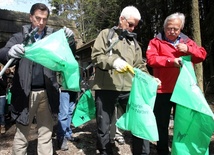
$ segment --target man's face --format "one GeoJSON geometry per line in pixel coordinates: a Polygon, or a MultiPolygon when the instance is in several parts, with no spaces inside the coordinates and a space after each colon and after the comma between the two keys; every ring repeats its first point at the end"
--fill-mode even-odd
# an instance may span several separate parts
{"type": "Polygon", "coordinates": [[[131,17],[128,19],[127,19],[124,17],[120,17],[120,24],[121,28],[130,32],[134,32],[133,31],[138,24],[139,22],[139,20],[135,19],[132,17],[131,17]]]}
{"type": "Polygon", "coordinates": [[[33,28],[37,27],[39,28],[39,32],[42,32],[44,29],[47,23],[48,17],[48,11],[36,10],[34,13],[34,15],[30,15],[30,20],[32,23],[33,28]]]}
{"type": "Polygon", "coordinates": [[[175,41],[180,34],[181,30],[181,20],[179,19],[172,19],[174,20],[169,20],[166,25],[164,29],[165,34],[166,38],[170,40],[171,41],[175,41]]]}

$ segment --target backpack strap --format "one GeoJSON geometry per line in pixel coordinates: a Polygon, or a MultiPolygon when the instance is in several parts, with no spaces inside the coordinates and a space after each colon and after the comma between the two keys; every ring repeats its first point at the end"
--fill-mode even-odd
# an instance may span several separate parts
{"type": "MultiPolygon", "coordinates": [[[[115,33],[115,30],[118,29],[115,25],[113,28],[112,26],[111,30],[110,28],[107,36],[108,43],[108,47],[107,51],[111,52],[108,54],[111,55],[112,55],[112,47],[116,44],[117,44],[119,40],[121,40],[120,36],[117,41],[113,42],[112,43],[112,39],[115,33]]],[[[135,45],[135,49],[137,49],[138,48],[137,43],[138,45],[136,38],[136,34],[135,33],[131,33],[126,31],[124,31],[124,33],[128,33],[129,37],[133,38],[134,43],[135,45]]],[[[122,37],[124,37],[123,34],[122,37]]]]}
{"type": "Polygon", "coordinates": [[[110,46],[114,46],[112,42],[112,39],[115,33],[115,29],[114,28],[116,27],[112,27],[111,30],[110,28],[107,36],[107,38],[108,44],[107,42],[108,47],[107,52],[109,52],[109,55],[112,55],[112,47],[110,46]]]}
{"type": "Polygon", "coordinates": [[[114,27],[111,28],[111,30],[110,28],[107,36],[108,43],[109,47],[112,42],[112,39],[115,33],[114,27]]]}

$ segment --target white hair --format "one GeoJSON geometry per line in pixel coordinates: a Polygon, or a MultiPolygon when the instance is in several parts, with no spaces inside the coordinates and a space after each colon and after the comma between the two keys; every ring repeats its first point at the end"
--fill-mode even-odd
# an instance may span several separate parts
{"type": "Polygon", "coordinates": [[[179,28],[183,29],[184,27],[185,21],[185,17],[183,13],[176,12],[178,13],[174,13],[170,15],[165,19],[164,23],[163,27],[164,25],[164,29],[168,21],[175,19],[180,19],[181,21],[181,27],[179,28]]]}
{"type": "Polygon", "coordinates": [[[126,7],[122,10],[122,11],[120,15],[120,17],[126,17],[124,18],[129,19],[131,17],[136,18],[134,19],[140,20],[141,18],[141,17],[140,13],[136,7],[132,6],[128,6],[126,7]]]}

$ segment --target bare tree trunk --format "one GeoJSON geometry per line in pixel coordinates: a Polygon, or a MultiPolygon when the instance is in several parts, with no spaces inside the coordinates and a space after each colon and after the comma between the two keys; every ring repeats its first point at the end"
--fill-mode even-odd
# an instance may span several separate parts
{"type": "MultiPolygon", "coordinates": [[[[191,11],[192,22],[193,26],[192,25],[193,39],[200,47],[201,45],[201,39],[200,26],[199,9],[198,0],[192,0],[192,4],[191,11]]],[[[198,63],[200,64],[196,64],[195,67],[196,76],[198,81],[198,84],[200,88],[202,91],[202,92],[204,91],[203,86],[203,67],[202,63],[198,63]]]]}

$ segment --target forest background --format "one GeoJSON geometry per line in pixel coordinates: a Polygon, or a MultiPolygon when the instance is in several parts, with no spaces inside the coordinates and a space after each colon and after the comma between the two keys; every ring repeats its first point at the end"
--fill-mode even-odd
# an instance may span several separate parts
{"type": "Polygon", "coordinates": [[[199,86],[205,93],[214,93],[214,66],[213,62],[214,58],[213,54],[214,50],[214,1],[212,0],[129,0],[131,1],[123,0],[52,0],[48,0],[52,7],[52,15],[56,15],[66,19],[75,21],[77,29],[79,30],[80,37],[84,43],[91,41],[96,38],[100,31],[105,28],[110,28],[118,24],[119,16],[121,11],[125,6],[130,5],[136,6],[139,10],[141,14],[142,18],[141,22],[139,23],[134,32],[137,32],[138,40],[142,48],[143,56],[145,56],[145,52],[147,48],[149,40],[150,40],[163,29],[163,23],[165,18],[169,15],[176,12],[181,12],[185,14],[186,18],[185,26],[182,32],[189,36],[191,39],[195,40],[197,44],[203,46],[207,51],[207,56],[206,60],[202,63],[198,64],[195,68],[199,86]]]}

